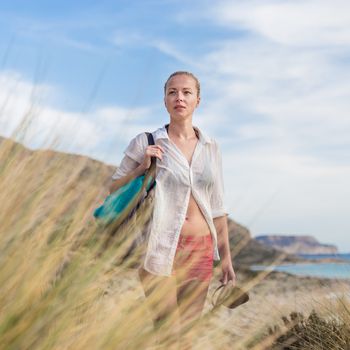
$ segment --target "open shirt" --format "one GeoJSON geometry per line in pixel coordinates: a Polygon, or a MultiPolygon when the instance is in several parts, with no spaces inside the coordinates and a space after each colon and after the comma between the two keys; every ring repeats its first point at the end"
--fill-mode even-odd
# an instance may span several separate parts
{"type": "MultiPolygon", "coordinates": [[[[210,138],[200,131],[198,127],[194,127],[199,137],[190,164],[178,147],[169,138],[165,125],[152,133],[156,144],[160,145],[164,150],[162,161],[157,158],[156,165],[156,181],[153,216],[150,228],[148,243],[143,262],[143,268],[154,275],[167,276],[172,275],[173,264],[181,229],[185,220],[191,192],[209,226],[213,241],[213,260],[220,260],[218,249],[217,233],[213,222],[214,218],[227,215],[223,201],[224,192],[221,155],[218,145],[214,139],[210,138]]],[[[113,181],[126,175],[142,163],[148,142],[146,134],[141,133],[132,139],[124,152],[125,155],[116,171],[112,176],[113,181]]]]}

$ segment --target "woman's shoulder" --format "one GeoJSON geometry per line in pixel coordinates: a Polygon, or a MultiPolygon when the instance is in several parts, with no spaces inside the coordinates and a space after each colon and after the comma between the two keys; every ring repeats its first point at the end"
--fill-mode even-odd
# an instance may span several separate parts
{"type": "Polygon", "coordinates": [[[211,149],[215,149],[214,150],[218,149],[218,143],[216,139],[212,136],[208,135],[207,132],[202,130],[197,127],[194,128],[199,132],[200,138],[201,141],[211,149]]]}
{"type": "Polygon", "coordinates": [[[215,137],[207,135],[205,135],[205,143],[204,145],[207,149],[212,158],[212,159],[216,159],[221,158],[221,149],[220,145],[218,141],[215,137]]]}
{"type": "Polygon", "coordinates": [[[158,127],[157,129],[151,130],[146,130],[137,134],[132,140],[136,140],[138,142],[147,142],[148,139],[147,134],[150,133],[153,135],[157,135],[160,133],[165,131],[165,127],[164,126],[162,127],[158,127]]]}
{"type": "Polygon", "coordinates": [[[128,145],[124,151],[126,155],[140,163],[142,161],[144,153],[144,149],[147,147],[148,143],[147,135],[143,132],[138,134],[131,139],[128,145]]]}
{"type": "Polygon", "coordinates": [[[137,134],[130,140],[129,144],[131,144],[135,146],[139,146],[142,147],[147,144],[147,136],[146,132],[141,132],[137,134]]]}

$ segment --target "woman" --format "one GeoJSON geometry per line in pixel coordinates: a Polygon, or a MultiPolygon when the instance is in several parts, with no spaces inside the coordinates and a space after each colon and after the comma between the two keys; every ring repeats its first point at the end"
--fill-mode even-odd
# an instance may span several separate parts
{"type": "Polygon", "coordinates": [[[186,331],[200,319],[213,271],[213,260],[221,260],[222,273],[221,282],[235,284],[235,274],[231,260],[229,245],[226,213],[223,204],[223,182],[220,150],[216,142],[192,125],[193,114],[200,101],[200,85],[198,80],[192,73],[179,71],[171,74],[164,86],[164,104],[170,116],[170,123],[156,130],[153,134],[155,145],[148,145],[145,133],[137,135],[130,143],[125,152],[125,156],[116,172],[112,177],[113,181],[110,187],[110,192],[114,191],[136,177],[144,173],[150,166],[152,156],[157,158],[155,198],[152,224],[145,258],[139,274],[153,319],[154,325],[161,330],[158,335],[164,337],[169,336],[180,341],[183,349],[190,348],[190,333],[186,331]]]}

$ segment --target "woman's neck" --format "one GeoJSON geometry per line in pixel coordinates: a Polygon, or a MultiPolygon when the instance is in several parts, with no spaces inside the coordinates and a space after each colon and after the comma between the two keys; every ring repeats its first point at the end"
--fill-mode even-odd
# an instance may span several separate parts
{"type": "Polygon", "coordinates": [[[192,123],[178,123],[170,122],[167,126],[167,131],[170,137],[171,136],[181,140],[189,140],[198,137],[196,130],[193,127],[192,123]]]}

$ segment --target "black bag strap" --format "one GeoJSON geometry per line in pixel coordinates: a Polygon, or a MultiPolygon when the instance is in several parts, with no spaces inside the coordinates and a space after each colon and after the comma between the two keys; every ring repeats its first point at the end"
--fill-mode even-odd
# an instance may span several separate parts
{"type": "MultiPolygon", "coordinates": [[[[145,132],[147,136],[148,140],[148,145],[155,145],[155,143],[154,139],[153,134],[149,132],[145,132]]],[[[153,168],[155,168],[156,164],[156,157],[151,157],[151,164],[150,169],[153,168]]]]}
{"type": "Polygon", "coordinates": [[[153,134],[148,132],[146,132],[146,133],[148,140],[148,144],[151,145],[155,145],[154,138],[153,139],[153,134]]]}
{"type": "MultiPolygon", "coordinates": [[[[146,197],[151,190],[152,190],[155,185],[155,175],[156,161],[156,157],[151,157],[151,165],[147,172],[148,173],[152,176],[153,176],[153,179],[150,187],[147,191],[146,197]]],[[[147,136],[148,141],[148,145],[155,145],[153,134],[149,132],[145,132],[147,136]]]]}

